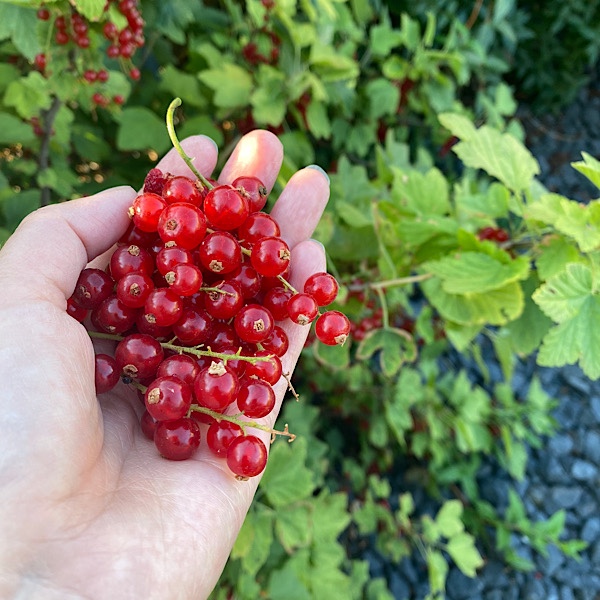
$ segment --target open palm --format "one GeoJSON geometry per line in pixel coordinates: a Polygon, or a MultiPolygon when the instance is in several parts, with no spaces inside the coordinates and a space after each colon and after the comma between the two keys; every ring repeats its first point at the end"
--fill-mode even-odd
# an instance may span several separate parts
{"type": "MultiPolygon", "coordinates": [[[[113,392],[97,398],[94,391],[94,348],[84,328],[65,313],[66,300],[71,294],[80,271],[91,261],[99,262],[128,226],[127,210],[135,196],[133,188],[112,188],[95,196],[41,209],[25,220],[0,253],[0,597],[206,599],[218,579],[252,499],[259,479],[237,482],[222,460],[213,457],[204,444],[192,460],[175,463],[161,458],[153,444],[143,437],[139,425],[140,404],[132,391],[120,383],[113,392]]],[[[309,240],[329,196],[328,181],[317,169],[301,169],[290,180],[272,212],[292,252],[292,284],[299,288],[311,273],[326,270],[322,246],[309,240]]],[[[220,175],[219,182],[230,182],[241,174],[258,176],[269,189],[273,186],[283,158],[280,142],[269,133],[256,131],[242,138],[220,175]]],[[[202,135],[185,140],[182,144],[204,176],[210,176],[218,160],[214,144],[202,135]]],[[[292,324],[287,329],[291,344],[283,366],[285,372],[292,372],[308,330],[292,324]]],[[[189,170],[173,150],[158,165],[162,170],[189,176],[189,170]]],[[[285,392],[285,383],[275,386],[279,404],[266,423],[272,424],[285,392]]]]}

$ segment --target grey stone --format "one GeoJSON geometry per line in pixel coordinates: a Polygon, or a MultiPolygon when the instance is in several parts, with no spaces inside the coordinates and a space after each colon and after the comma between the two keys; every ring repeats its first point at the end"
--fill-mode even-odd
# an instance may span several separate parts
{"type": "Polygon", "coordinates": [[[595,430],[591,430],[586,433],[584,440],[583,447],[583,453],[587,459],[596,464],[600,464],[600,432],[595,430]]]}
{"type": "Polygon", "coordinates": [[[581,538],[589,543],[592,543],[600,540],[600,517],[592,517],[586,521],[581,531],[581,538]]]}
{"type": "Polygon", "coordinates": [[[509,581],[507,579],[507,568],[500,561],[490,560],[485,567],[481,575],[482,579],[484,580],[486,587],[495,589],[505,587],[509,585],[509,581]]]}
{"type": "Polygon", "coordinates": [[[568,483],[570,479],[563,467],[555,456],[551,454],[546,454],[541,461],[541,475],[547,483],[568,483]]]}
{"type": "Polygon", "coordinates": [[[590,405],[593,414],[595,419],[596,419],[596,422],[600,424],[600,396],[595,396],[591,398],[590,405]]]}
{"type": "MultiPolygon", "coordinates": [[[[564,486],[557,486],[552,489],[551,498],[560,508],[571,508],[577,505],[581,498],[583,491],[581,488],[564,486]]],[[[553,510],[548,512],[555,512],[553,510]]]]}
{"type": "Polygon", "coordinates": [[[389,589],[395,599],[400,600],[409,600],[412,595],[411,587],[408,583],[400,574],[396,572],[391,572],[389,579],[389,589]]]}
{"type": "Polygon", "coordinates": [[[562,566],[565,561],[565,556],[555,545],[549,545],[547,549],[548,555],[549,556],[541,558],[538,562],[541,571],[547,576],[551,576],[562,566]]]}
{"type": "Polygon", "coordinates": [[[534,577],[531,577],[525,586],[525,597],[529,600],[547,600],[547,593],[544,586],[542,582],[534,577]]]}
{"type": "Polygon", "coordinates": [[[563,585],[560,589],[560,600],[575,600],[575,597],[570,587],[563,585]]]}
{"type": "Polygon", "coordinates": [[[579,417],[580,407],[578,403],[573,401],[571,398],[563,398],[554,412],[554,416],[561,425],[565,428],[571,428],[578,425],[580,421],[579,417]]]}
{"type": "Polygon", "coordinates": [[[572,475],[578,480],[583,481],[590,482],[594,480],[598,477],[598,468],[593,464],[589,462],[584,460],[578,459],[573,464],[571,471],[572,475]]]}
{"type": "Polygon", "coordinates": [[[591,382],[582,372],[579,367],[573,366],[566,366],[561,370],[563,379],[574,389],[582,393],[583,395],[588,396],[591,390],[591,382]]]}
{"type": "Polygon", "coordinates": [[[456,568],[452,568],[449,574],[446,585],[446,590],[449,598],[456,600],[470,600],[476,595],[481,593],[483,589],[483,582],[481,578],[477,578],[473,579],[468,577],[456,568]]]}
{"type": "Polygon", "coordinates": [[[562,455],[569,454],[572,450],[574,445],[573,440],[569,434],[565,433],[560,433],[553,437],[548,443],[548,450],[557,455],[562,455]]]}
{"type": "Polygon", "coordinates": [[[598,514],[599,507],[598,502],[589,492],[585,491],[584,492],[579,502],[575,508],[577,515],[580,519],[584,520],[594,515],[598,514]]]}
{"type": "Polygon", "coordinates": [[[591,551],[591,559],[594,565],[600,565],[600,541],[599,541],[594,544],[594,545],[591,551]]]}
{"type": "Polygon", "coordinates": [[[497,590],[493,590],[486,593],[486,600],[505,600],[505,596],[503,591],[501,590],[495,589],[497,590]]]}

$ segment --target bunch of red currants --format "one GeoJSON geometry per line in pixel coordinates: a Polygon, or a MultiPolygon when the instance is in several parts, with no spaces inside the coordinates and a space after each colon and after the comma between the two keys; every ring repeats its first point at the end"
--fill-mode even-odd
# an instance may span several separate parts
{"type": "Polygon", "coordinates": [[[202,425],[207,425],[206,442],[212,453],[225,458],[232,473],[242,480],[260,474],[265,467],[268,453],[262,439],[245,431],[249,426],[292,437],[287,430],[276,432],[256,421],[269,415],[277,404],[273,387],[283,375],[282,360],[288,350],[288,337],[282,325],[286,320],[305,327],[315,321],[315,336],[326,345],[343,345],[351,327],[346,315],[336,310],[320,311],[335,300],[339,289],[335,277],[323,271],[308,277],[302,290],[295,290],[289,282],[291,252],[281,235],[278,223],[263,210],[267,200],[267,190],[259,179],[249,176],[240,177],[228,185],[150,170],[143,187],[130,209],[132,224],[119,241],[106,270],[84,268],[66,307],[70,315],[81,322],[89,316],[92,336],[118,341],[114,355],[96,354],[96,391],[100,394],[110,390],[121,380],[137,388],[146,408],[140,421],[143,433],[154,442],[161,456],[178,461],[191,457],[199,447],[202,425]]]}

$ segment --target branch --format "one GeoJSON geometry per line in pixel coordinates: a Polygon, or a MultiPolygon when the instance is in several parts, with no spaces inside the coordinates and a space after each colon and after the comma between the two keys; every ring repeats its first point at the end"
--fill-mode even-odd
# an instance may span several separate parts
{"type": "MultiPolygon", "coordinates": [[[[50,108],[46,111],[42,111],[43,135],[38,160],[38,172],[42,172],[49,167],[50,141],[52,136],[53,126],[56,116],[61,105],[61,101],[54,95],[50,108]]],[[[41,207],[50,204],[51,196],[51,189],[46,186],[41,188],[41,207]]]]}

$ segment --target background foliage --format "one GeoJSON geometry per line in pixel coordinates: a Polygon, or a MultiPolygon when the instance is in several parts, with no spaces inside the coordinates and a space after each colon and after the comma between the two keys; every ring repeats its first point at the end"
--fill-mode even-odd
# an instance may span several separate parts
{"type": "MultiPolygon", "coordinates": [[[[565,515],[561,510],[544,522],[531,522],[517,493],[511,490],[506,511],[481,499],[477,475],[484,463],[499,463],[516,482],[524,477],[528,447],[541,445],[557,426],[550,415],[555,403],[534,378],[524,390],[511,386],[515,363],[533,354],[540,365],[579,364],[590,378],[600,377],[600,340],[591,325],[598,318],[598,202],[585,205],[546,191],[536,178],[540,167],[523,144],[522,128],[514,116],[519,98],[547,111],[572,99],[598,53],[597,2],[566,2],[498,1],[264,0],[193,2],[169,0],[139,4],[145,21],[144,44],[131,60],[108,58],[102,28],[108,19],[125,26],[113,2],[105,13],[104,0],[48,1],[49,20],[37,19],[38,1],[0,2],[0,240],[5,240],[25,215],[40,206],[125,183],[139,188],[145,173],[170,145],[163,122],[167,105],[175,95],[184,99],[178,125],[180,137],[201,131],[217,140],[223,161],[240,136],[254,127],[267,127],[279,135],[287,152],[273,198],[296,169],[315,162],[331,173],[332,199],[316,235],[328,248],[329,268],[343,284],[338,304],[353,320],[353,340],[341,349],[308,345],[296,382],[302,402],[287,404],[282,417],[300,437],[293,445],[275,443],[261,487],[213,598],[390,598],[386,580],[373,578],[360,549],[372,543],[393,562],[419,552],[426,567],[432,596],[443,593],[449,562],[473,578],[489,556],[500,554],[513,569],[532,568],[510,545],[516,531],[542,554],[550,543],[575,556],[583,544],[561,538],[565,515]],[[89,49],[55,43],[56,17],[70,15],[73,6],[90,22],[89,49]],[[434,512],[416,505],[413,496],[393,483],[397,472],[412,474],[436,503],[434,512]],[[482,352],[491,347],[504,379],[493,384],[482,352]],[[455,365],[457,353],[479,365],[477,378],[455,365]],[[107,82],[85,80],[87,70],[108,72],[107,82]],[[140,68],[142,78],[131,77],[131,68],[140,68]]],[[[600,164],[587,154],[575,167],[596,184],[600,183],[600,164]]]]}

